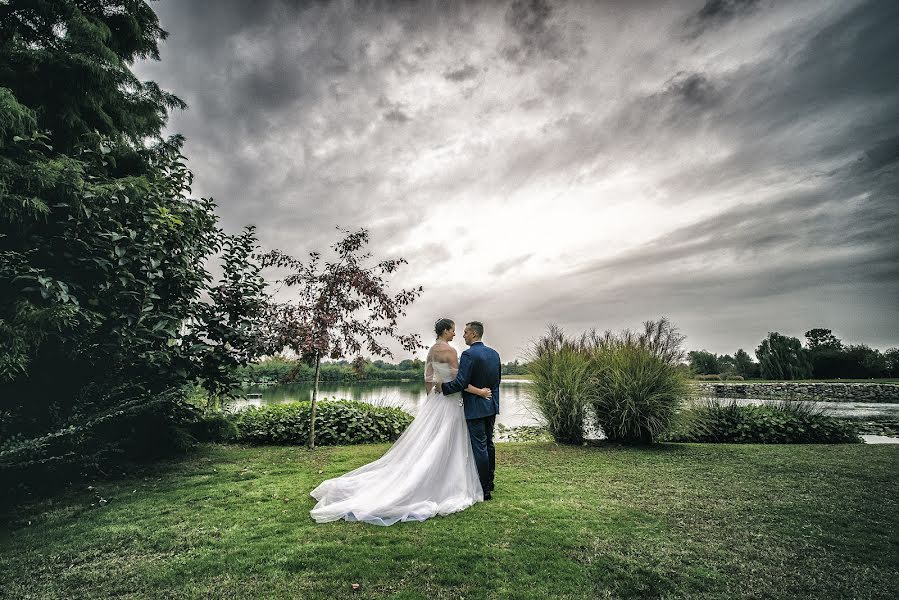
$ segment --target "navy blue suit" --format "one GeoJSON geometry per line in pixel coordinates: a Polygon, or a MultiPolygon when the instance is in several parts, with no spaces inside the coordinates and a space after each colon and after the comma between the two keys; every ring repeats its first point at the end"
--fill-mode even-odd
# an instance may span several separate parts
{"type": "Polygon", "coordinates": [[[474,342],[460,357],[459,369],[455,381],[442,383],[442,393],[446,395],[462,391],[464,411],[476,464],[484,493],[487,494],[493,490],[495,466],[495,448],[493,440],[493,433],[496,415],[499,414],[499,387],[501,379],[501,359],[496,351],[480,342],[474,342]],[[463,390],[470,384],[480,388],[490,388],[493,396],[489,400],[463,390]]]}

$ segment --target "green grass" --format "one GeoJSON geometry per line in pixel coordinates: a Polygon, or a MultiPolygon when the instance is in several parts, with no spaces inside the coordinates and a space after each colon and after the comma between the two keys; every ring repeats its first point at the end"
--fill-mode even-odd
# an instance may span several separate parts
{"type": "Polygon", "coordinates": [[[379,457],[388,445],[321,448],[312,453],[297,447],[204,446],[188,459],[22,509],[0,537],[0,595],[15,598],[659,598],[891,598],[899,586],[899,446],[749,446],[666,444],[650,448],[557,446],[550,443],[500,444],[495,499],[454,515],[384,528],[357,523],[314,524],[307,514],[313,503],[307,492],[319,482],[379,457]]]}
{"type": "Polygon", "coordinates": [[[727,383],[744,384],[767,383],[876,383],[899,384],[899,379],[895,378],[876,378],[872,379],[817,379],[785,380],[753,379],[742,380],[708,381],[693,379],[689,380],[693,383],[727,383]]]}

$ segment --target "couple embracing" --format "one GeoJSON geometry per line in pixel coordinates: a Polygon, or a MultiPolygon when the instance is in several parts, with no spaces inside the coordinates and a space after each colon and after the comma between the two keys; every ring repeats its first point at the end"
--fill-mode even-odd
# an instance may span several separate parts
{"type": "Polygon", "coordinates": [[[496,416],[499,412],[500,357],[495,350],[483,344],[484,325],[476,320],[466,324],[463,335],[468,348],[460,357],[449,343],[455,338],[455,323],[449,319],[439,319],[435,325],[436,341],[429,351],[425,367],[425,383],[427,394],[411,424],[382,458],[336,478],[326,480],[310,493],[318,502],[309,514],[319,523],[342,519],[389,526],[399,521],[422,521],[431,517],[461,511],[475,503],[492,499],[495,465],[493,433],[496,416]]]}

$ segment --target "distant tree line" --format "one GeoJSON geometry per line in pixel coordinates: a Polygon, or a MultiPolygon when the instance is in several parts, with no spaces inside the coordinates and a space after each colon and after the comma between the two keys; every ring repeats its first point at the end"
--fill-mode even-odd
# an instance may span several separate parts
{"type": "MultiPolygon", "coordinates": [[[[374,361],[358,358],[352,361],[342,360],[322,362],[320,366],[320,381],[325,382],[384,381],[423,380],[424,362],[418,359],[406,359],[397,364],[392,364],[379,359],[374,361]]],[[[254,384],[287,383],[313,381],[315,376],[313,365],[300,359],[293,359],[275,356],[239,368],[237,376],[243,383],[254,384]]]]}
{"type": "Polygon", "coordinates": [[[703,350],[688,352],[689,368],[693,375],[707,375],[740,376],[746,379],[757,378],[783,380],[806,379],[858,379],[899,377],[899,348],[891,348],[883,352],[863,344],[847,345],[837,338],[830,329],[816,328],[805,332],[806,342],[804,346],[798,338],[783,335],[777,332],[770,332],[755,351],[756,362],[741,348],[733,355],[719,355],[703,350]]]}
{"type": "MultiPolygon", "coordinates": [[[[353,361],[343,360],[323,362],[320,367],[320,381],[327,382],[381,381],[422,380],[424,375],[424,362],[419,359],[407,359],[395,364],[379,360],[371,360],[358,357],[353,361]]],[[[312,381],[314,377],[314,366],[300,359],[293,359],[276,356],[245,365],[237,370],[237,378],[247,384],[262,384],[285,383],[312,381]]],[[[528,373],[526,364],[516,360],[502,364],[502,375],[524,375],[528,373]]]]}

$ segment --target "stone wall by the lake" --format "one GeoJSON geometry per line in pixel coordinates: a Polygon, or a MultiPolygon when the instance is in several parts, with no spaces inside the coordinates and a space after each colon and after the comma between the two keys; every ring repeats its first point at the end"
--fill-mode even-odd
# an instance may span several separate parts
{"type": "Polygon", "coordinates": [[[746,398],[798,399],[820,401],[899,403],[899,385],[879,383],[822,383],[800,382],[759,383],[743,382],[696,382],[692,384],[698,395],[719,397],[746,398]]]}

